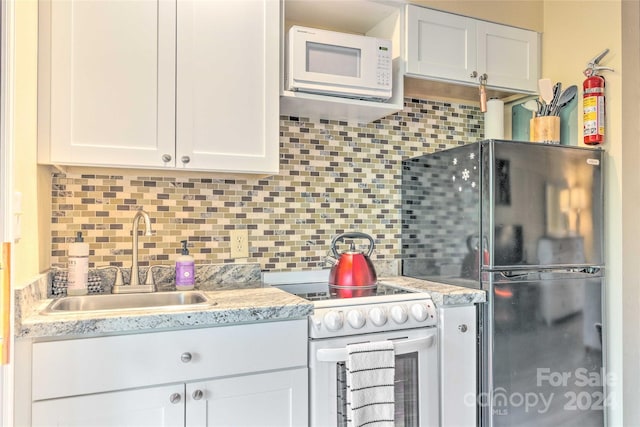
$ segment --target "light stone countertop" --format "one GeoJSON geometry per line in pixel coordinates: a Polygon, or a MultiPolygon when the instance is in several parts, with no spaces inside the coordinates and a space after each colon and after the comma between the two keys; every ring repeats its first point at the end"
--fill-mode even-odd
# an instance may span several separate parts
{"type": "Polygon", "coordinates": [[[131,333],[162,329],[186,329],[227,325],[240,323],[296,319],[305,317],[313,312],[313,304],[306,300],[275,288],[254,288],[250,289],[227,290],[204,292],[216,304],[209,307],[198,306],[191,309],[182,309],[175,311],[133,310],[76,314],[58,314],[44,315],[40,313],[53,299],[44,299],[34,305],[30,314],[16,322],[16,338],[64,338],[93,336],[106,334],[131,333]]]}
{"type": "Polygon", "coordinates": [[[394,276],[390,277],[383,277],[378,279],[379,282],[416,291],[424,291],[430,294],[431,297],[437,307],[456,305],[465,305],[478,303],[482,303],[486,301],[486,292],[482,290],[429,281],[405,276],[394,276]]]}
{"type": "MultiPolygon", "coordinates": [[[[162,329],[173,329],[207,327],[253,322],[284,320],[303,318],[313,313],[313,304],[304,299],[275,288],[268,287],[216,290],[203,292],[216,304],[209,307],[198,306],[191,309],[182,308],[175,311],[141,310],[130,310],[114,312],[101,312],[77,314],[58,314],[44,315],[39,313],[53,300],[42,296],[46,294],[46,284],[42,281],[22,291],[17,299],[16,338],[38,339],[82,337],[108,334],[131,333],[162,329]]],[[[482,303],[487,299],[484,291],[422,280],[403,276],[379,277],[379,282],[418,291],[424,291],[430,294],[436,306],[460,305],[482,303]]]]}

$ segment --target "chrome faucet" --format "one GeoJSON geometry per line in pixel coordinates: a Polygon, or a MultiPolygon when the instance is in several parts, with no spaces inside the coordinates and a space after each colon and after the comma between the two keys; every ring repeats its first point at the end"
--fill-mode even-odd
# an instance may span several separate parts
{"type": "Polygon", "coordinates": [[[133,220],[132,235],[132,264],[130,278],[130,283],[127,285],[114,286],[112,292],[117,293],[153,292],[156,290],[154,283],[141,285],[139,279],[138,252],[138,231],[140,220],[143,219],[145,223],[145,235],[148,236],[152,235],[151,222],[149,214],[140,208],[136,213],[133,220]]]}

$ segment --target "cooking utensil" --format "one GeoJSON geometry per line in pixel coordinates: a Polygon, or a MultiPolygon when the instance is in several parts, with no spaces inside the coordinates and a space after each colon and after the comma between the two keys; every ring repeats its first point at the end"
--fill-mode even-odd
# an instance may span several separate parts
{"type": "Polygon", "coordinates": [[[543,102],[545,101],[541,101],[538,99],[535,100],[537,107],[537,111],[536,116],[542,116],[546,106],[547,105],[543,102]]]}
{"type": "MultiPolygon", "coordinates": [[[[337,235],[332,241],[331,250],[337,262],[332,266],[329,277],[329,286],[337,289],[339,295],[341,290],[345,289],[349,290],[355,287],[375,287],[377,280],[377,275],[369,257],[372,253],[375,245],[372,237],[364,233],[354,232],[337,235]],[[349,250],[338,254],[336,247],[337,243],[345,238],[354,239],[363,238],[369,240],[369,249],[367,254],[355,250],[355,245],[352,243],[349,250]]],[[[348,292],[343,292],[343,297],[347,297],[348,292]]]]}
{"type": "Polygon", "coordinates": [[[538,106],[538,104],[534,98],[523,103],[522,106],[526,109],[532,112],[537,113],[539,109],[538,106]]]}
{"type": "Polygon", "coordinates": [[[547,115],[551,115],[557,104],[558,100],[558,99],[562,91],[562,86],[561,82],[558,82],[554,84],[553,89],[553,96],[552,100],[548,106],[547,109],[547,115]]]}
{"type": "Polygon", "coordinates": [[[540,96],[547,104],[550,103],[553,98],[553,87],[550,79],[546,78],[547,79],[540,79],[538,83],[539,90],[540,96]]]}
{"type": "Polygon", "coordinates": [[[540,79],[538,84],[540,95],[545,104],[541,115],[546,115],[547,107],[553,100],[553,87],[550,79],[540,79]]]}
{"type": "Polygon", "coordinates": [[[558,100],[552,112],[552,115],[559,115],[561,109],[571,102],[575,97],[577,93],[577,85],[572,85],[563,91],[558,100]]]}

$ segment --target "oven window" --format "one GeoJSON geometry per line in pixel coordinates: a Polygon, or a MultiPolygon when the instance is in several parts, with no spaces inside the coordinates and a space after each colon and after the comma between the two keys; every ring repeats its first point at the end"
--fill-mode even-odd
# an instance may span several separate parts
{"type": "Polygon", "coordinates": [[[307,42],[306,45],[306,71],[309,72],[360,78],[360,61],[361,53],[360,49],[311,42],[307,42]]]}
{"type": "MultiPolygon", "coordinates": [[[[418,366],[418,352],[396,356],[395,381],[395,427],[418,427],[419,423],[418,405],[419,399],[419,392],[418,381],[419,377],[418,366]]],[[[337,427],[347,427],[347,392],[346,367],[344,362],[339,362],[336,367],[337,371],[337,427]]]]}

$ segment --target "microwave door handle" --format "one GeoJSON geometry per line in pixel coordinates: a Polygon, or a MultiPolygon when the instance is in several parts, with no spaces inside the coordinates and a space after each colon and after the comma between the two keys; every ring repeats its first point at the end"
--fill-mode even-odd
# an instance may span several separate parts
{"type": "MultiPolygon", "coordinates": [[[[398,341],[394,341],[395,355],[411,353],[428,348],[434,345],[435,341],[435,334],[434,334],[427,337],[409,340],[398,341]]],[[[330,362],[334,363],[347,361],[348,355],[347,348],[336,348],[334,349],[321,349],[317,350],[316,355],[317,360],[323,362],[330,362]]]]}

